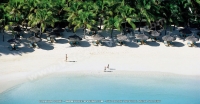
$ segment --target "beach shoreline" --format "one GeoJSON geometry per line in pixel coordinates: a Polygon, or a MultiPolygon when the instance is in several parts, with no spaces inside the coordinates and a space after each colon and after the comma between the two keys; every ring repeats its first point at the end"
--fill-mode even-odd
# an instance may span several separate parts
{"type": "MultiPolygon", "coordinates": [[[[165,73],[169,73],[177,75],[199,77],[200,73],[199,64],[200,55],[198,55],[200,51],[199,47],[188,47],[187,42],[179,39],[174,42],[178,46],[171,47],[167,47],[161,42],[147,42],[150,44],[144,45],[138,45],[134,42],[127,42],[127,45],[123,46],[94,46],[85,39],[81,42],[80,41],[80,46],[75,47],[71,47],[67,42],[66,36],[67,37],[74,34],[69,32],[64,32],[63,38],[58,38],[56,43],[52,44],[48,43],[44,40],[42,42],[38,43],[41,48],[39,49],[32,49],[27,47],[27,44],[21,44],[19,51],[9,51],[6,47],[9,43],[0,41],[5,47],[0,47],[0,58],[1,62],[0,73],[0,94],[12,87],[25,82],[30,81],[44,77],[59,72],[63,73],[66,72],[72,72],[76,74],[87,73],[91,75],[96,73],[97,74],[103,74],[107,75],[116,74],[122,72],[146,72],[165,73]],[[108,64],[112,72],[104,72],[104,69],[108,64]],[[65,60],[67,53],[68,59],[67,63],[65,60]]],[[[82,31],[78,29],[77,35],[82,35],[82,31]]],[[[23,39],[24,43],[27,43],[25,36],[23,39]]],[[[9,37],[5,38],[8,39],[9,37]]]]}

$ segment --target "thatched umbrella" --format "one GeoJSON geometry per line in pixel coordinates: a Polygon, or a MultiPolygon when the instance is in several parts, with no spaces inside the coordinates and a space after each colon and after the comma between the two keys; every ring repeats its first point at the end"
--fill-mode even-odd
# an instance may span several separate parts
{"type": "Polygon", "coordinates": [[[179,30],[179,32],[181,32],[185,34],[191,34],[192,32],[190,29],[187,28],[179,30]]]}
{"type": "Polygon", "coordinates": [[[105,38],[105,37],[102,36],[98,34],[94,35],[92,38],[95,40],[101,40],[105,38]]]}
{"type": "Polygon", "coordinates": [[[156,31],[152,31],[151,34],[151,36],[157,37],[160,36],[160,35],[161,34],[156,31]]]}
{"type": "Polygon", "coordinates": [[[194,43],[195,42],[199,40],[198,38],[197,38],[193,35],[189,36],[185,39],[188,41],[190,41],[194,43]]]}
{"type": "Polygon", "coordinates": [[[33,43],[36,42],[39,42],[41,39],[34,36],[32,36],[27,39],[33,43]]]}
{"type": "Polygon", "coordinates": [[[117,36],[117,40],[119,41],[123,41],[127,40],[128,37],[125,35],[120,34],[118,35],[117,36]]]}
{"type": "Polygon", "coordinates": [[[136,39],[145,40],[149,39],[147,38],[149,37],[144,34],[139,34],[134,36],[136,36],[136,39]]]}
{"type": "Polygon", "coordinates": [[[70,36],[67,38],[71,41],[79,41],[83,39],[75,34],[70,36]]]}
{"type": "Polygon", "coordinates": [[[169,35],[166,35],[161,38],[165,41],[172,41],[176,40],[176,38],[169,35]]]}
{"type": "Polygon", "coordinates": [[[32,28],[29,30],[35,33],[41,32],[40,31],[40,29],[38,28],[32,28]]]}

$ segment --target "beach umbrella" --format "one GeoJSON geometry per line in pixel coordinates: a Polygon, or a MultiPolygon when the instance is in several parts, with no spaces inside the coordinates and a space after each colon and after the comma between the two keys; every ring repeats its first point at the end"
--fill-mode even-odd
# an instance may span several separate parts
{"type": "Polygon", "coordinates": [[[120,34],[118,35],[117,36],[117,40],[119,41],[123,41],[127,40],[128,37],[125,35],[120,34]]]}
{"type": "Polygon", "coordinates": [[[189,36],[185,39],[188,41],[190,41],[195,42],[199,40],[198,38],[197,38],[193,35],[189,36]]]}
{"type": "Polygon", "coordinates": [[[61,27],[57,27],[53,29],[53,32],[58,32],[56,33],[64,32],[64,29],[60,28],[61,27]]]}
{"type": "Polygon", "coordinates": [[[13,31],[21,32],[22,31],[20,27],[18,26],[17,26],[13,28],[13,31]]]}
{"type": "Polygon", "coordinates": [[[83,39],[75,34],[70,36],[67,38],[71,41],[79,41],[83,39]]]}
{"type": "Polygon", "coordinates": [[[14,44],[19,43],[21,42],[17,39],[9,39],[7,42],[11,44],[14,44]]]}
{"type": "Polygon", "coordinates": [[[145,40],[149,39],[148,38],[148,36],[147,36],[143,33],[144,34],[139,34],[135,35],[136,37],[136,39],[145,40]]]}
{"type": "Polygon", "coordinates": [[[39,42],[41,39],[34,36],[32,36],[27,39],[33,43],[36,42],[39,42]]]}
{"type": "Polygon", "coordinates": [[[181,32],[185,34],[191,34],[192,32],[190,29],[187,28],[179,30],[179,32],[181,32]]]}
{"type": "Polygon", "coordinates": [[[161,34],[156,31],[152,31],[151,34],[151,36],[156,36],[154,37],[161,36],[159,35],[161,34]]]}
{"type": "Polygon", "coordinates": [[[40,29],[38,28],[32,28],[29,30],[35,33],[41,32],[40,31],[40,29]]]}
{"type": "Polygon", "coordinates": [[[165,41],[172,41],[176,40],[176,38],[169,35],[166,35],[161,38],[165,41]]]}
{"type": "Polygon", "coordinates": [[[104,37],[98,34],[94,35],[92,38],[95,40],[100,40],[104,39],[104,37]]]}

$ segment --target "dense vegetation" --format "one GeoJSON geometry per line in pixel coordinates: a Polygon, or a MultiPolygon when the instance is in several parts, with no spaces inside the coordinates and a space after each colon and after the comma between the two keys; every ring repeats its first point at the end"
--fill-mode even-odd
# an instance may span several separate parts
{"type": "Polygon", "coordinates": [[[140,28],[141,22],[145,21],[148,26],[153,22],[154,22],[162,18],[165,19],[165,25],[162,27],[166,27],[170,25],[180,26],[182,22],[184,26],[190,26],[193,24],[200,24],[200,0],[9,0],[9,2],[0,4],[0,25],[1,29],[9,29],[9,26],[18,25],[26,25],[33,27],[38,26],[43,32],[46,27],[52,26],[53,28],[57,24],[65,22],[69,26],[74,26],[75,31],[79,28],[90,29],[97,25],[104,25],[104,29],[108,29],[112,30],[115,28],[121,31],[124,27],[121,25],[125,23],[125,27],[130,25],[134,30],[136,26],[136,22],[138,22],[140,28]]]}

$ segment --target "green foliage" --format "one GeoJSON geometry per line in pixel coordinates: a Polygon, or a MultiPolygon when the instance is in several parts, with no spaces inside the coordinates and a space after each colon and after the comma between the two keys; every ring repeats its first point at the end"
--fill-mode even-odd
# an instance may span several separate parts
{"type": "Polygon", "coordinates": [[[49,25],[53,26],[56,21],[60,21],[67,20],[71,25],[75,25],[75,30],[80,27],[89,28],[93,27],[95,25],[101,25],[103,24],[106,29],[111,29],[115,28],[121,31],[121,24],[127,22],[135,29],[135,25],[133,21],[139,21],[146,20],[146,22],[150,24],[153,21],[155,21],[161,18],[165,18],[167,25],[174,24],[178,25],[179,22],[184,22],[188,25],[189,21],[194,23],[199,21],[200,9],[199,11],[200,5],[200,0],[167,0],[163,1],[159,0],[86,0],[29,0],[9,0],[9,2],[5,4],[0,4],[0,23],[5,23],[5,25],[9,25],[9,22],[15,22],[11,25],[16,25],[20,24],[25,21],[28,21],[29,25],[33,27],[39,24],[44,32],[45,27],[49,25]],[[132,2],[129,6],[127,2],[132,2]],[[98,21],[96,20],[100,20],[100,24],[98,21]]]}

